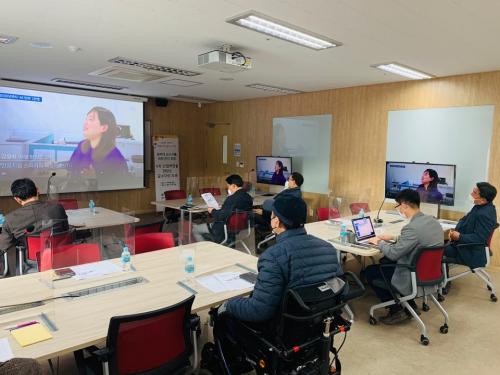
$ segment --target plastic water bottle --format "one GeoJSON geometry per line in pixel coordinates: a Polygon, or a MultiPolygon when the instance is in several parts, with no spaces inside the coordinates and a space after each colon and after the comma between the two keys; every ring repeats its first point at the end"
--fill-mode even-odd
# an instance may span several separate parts
{"type": "Polygon", "coordinates": [[[93,200],[91,199],[89,202],[89,209],[91,214],[94,215],[95,215],[96,211],[95,210],[95,204],[93,200]]]}
{"type": "Polygon", "coordinates": [[[120,260],[122,265],[122,269],[125,271],[129,271],[131,268],[131,254],[130,254],[128,246],[124,245],[122,251],[120,260]]]}
{"type": "Polygon", "coordinates": [[[340,238],[341,244],[346,245],[348,241],[347,242],[347,237],[348,233],[347,232],[347,228],[345,224],[343,224],[341,225],[340,234],[340,238]]]}
{"type": "Polygon", "coordinates": [[[193,275],[195,271],[195,265],[194,260],[192,256],[187,256],[185,262],[185,272],[188,276],[189,277],[193,275]]]}
{"type": "Polygon", "coordinates": [[[193,199],[191,194],[189,194],[187,198],[186,205],[191,206],[193,205],[193,199]]]}
{"type": "Polygon", "coordinates": [[[358,215],[359,215],[359,218],[364,218],[365,216],[365,212],[363,208],[361,208],[358,215]]]}

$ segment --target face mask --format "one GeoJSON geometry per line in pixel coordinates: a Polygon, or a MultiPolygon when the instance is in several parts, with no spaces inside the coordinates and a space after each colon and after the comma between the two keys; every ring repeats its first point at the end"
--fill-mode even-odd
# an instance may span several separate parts
{"type": "Polygon", "coordinates": [[[284,189],[288,189],[289,187],[289,182],[287,179],[284,186],[284,189]]]}
{"type": "Polygon", "coordinates": [[[399,215],[404,219],[407,219],[406,215],[399,210],[398,211],[399,215]]]}
{"type": "Polygon", "coordinates": [[[471,203],[475,204],[475,201],[473,197],[469,194],[468,197],[468,201],[472,202],[471,203]]]}
{"type": "Polygon", "coordinates": [[[228,189],[227,192],[229,197],[232,193],[232,192],[228,189]]]}

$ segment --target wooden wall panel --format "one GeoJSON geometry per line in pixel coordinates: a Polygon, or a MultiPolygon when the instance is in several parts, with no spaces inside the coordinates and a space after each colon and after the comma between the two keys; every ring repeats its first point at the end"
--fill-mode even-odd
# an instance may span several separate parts
{"type": "MultiPolygon", "coordinates": [[[[255,167],[255,156],[259,154],[270,154],[272,147],[272,121],[274,117],[280,117],[331,114],[333,118],[332,145],[330,165],[330,188],[335,196],[343,196],[348,203],[356,200],[367,201],[373,210],[378,207],[383,196],[384,182],[388,111],[395,110],[486,105],[496,105],[489,168],[489,181],[500,188],[500,170],[497,166],[500,161],[499,135],[500,81],[500,72],[490,72],[421,81],[416,81],[347,88],[284,96],[210,104],[203,111],[203,122],[222,121],[231,123],[233,127],[234,141],[242,144],[241,159],[245,164],[245,168],[234,172],[248,172],[255,167]]],[[[315,204],[322,204],[327,201],[322,197],[317,198],[308,193],[307,200],[315,204]]],[[[494,248],[500,247],[500,235],[494,238],[494,248]]],[[[500,265],[500,255],[493,258],[495,264],[500,265]]],[[[457,217],[455,212],[445,212],[450,218],[457,217]]]]}

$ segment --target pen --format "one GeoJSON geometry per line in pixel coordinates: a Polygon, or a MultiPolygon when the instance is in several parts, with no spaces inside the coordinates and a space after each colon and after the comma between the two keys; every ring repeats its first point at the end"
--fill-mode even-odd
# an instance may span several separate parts
{"type": "Polygon", "coordinates": [[[13,327],[6,328],[6,330],[11,331],[28,326],[35,324],[38,324],[38,321],[29,321],[31,322],[27,322],[21,323],[13,327]]]}

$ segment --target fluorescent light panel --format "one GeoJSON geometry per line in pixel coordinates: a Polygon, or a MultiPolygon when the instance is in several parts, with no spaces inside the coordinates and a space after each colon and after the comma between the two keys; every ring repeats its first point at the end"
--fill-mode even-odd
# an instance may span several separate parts
{"type": "Polygon", "coordinates": [[[160,81],[159,83],[167,85],[172,85],[176,86],[189,87],[203,84],[200,82],[191,81],[179,79],[172,79],[170,80],[160,81]]]}
{"type": "Polygon", "coordinates": [[[434,77],[431,75],[414,69],[395,62],[390,62],[392,63],[378,64],[372,65],[372,67],[391,73],[406,77],[407,78],[418,80],[421,79],[428,79],[434,77]]]}
{"type": "Polygon", "coordinates": [[[286,23],[258,13],[253,10],[242,15],[231,18],[227,22],[243,27],[290,42],[316,50],[321,50],[342,45],[341,43],[325,37],[286,23]]]}
{"type": "Polygon", "coordinates": [[[277,93],[282,94],[291,94],[302,93],[303,91],[298,90],[279,87],[268,85],[256,83],[254,84],[250,84],[245,86],[248,87],[253,88],[265,91],[277,93]]]}

